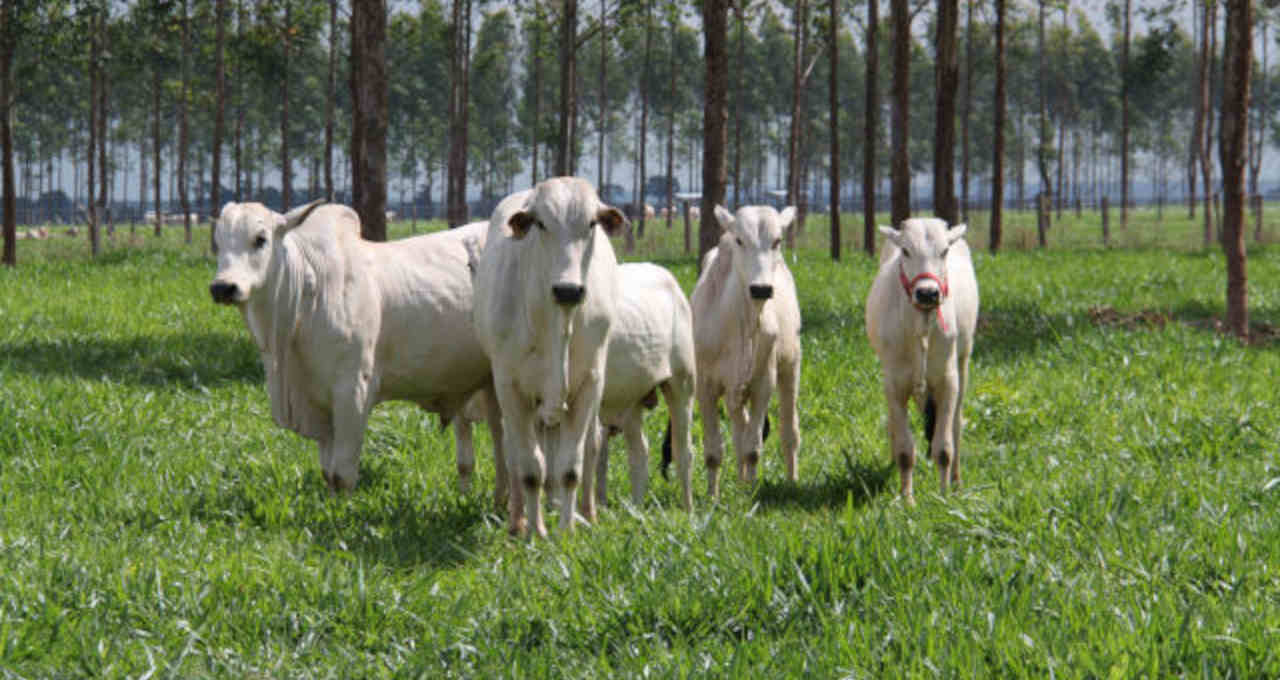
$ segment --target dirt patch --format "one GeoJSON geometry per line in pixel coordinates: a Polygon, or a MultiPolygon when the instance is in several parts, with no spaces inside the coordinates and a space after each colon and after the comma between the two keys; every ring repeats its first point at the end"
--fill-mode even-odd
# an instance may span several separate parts
{"type": "MultiPolygon", "coordinates": [[[[1167,312],[1155,310],[1142,310],[1132,313],[1120,312],[1109,306],[1092,306],[1088,311],[1092,323],[1097,326],[1111,327],[1118,326],[1128,330],[1136,330],[1146,328],[1161,328],[1175,320],[1193,328],[1210,331],[1225,335],[1231,335],[1223,319],[1214,317],[1175,319],[1167,312]]],[[[1257,346],[1261,345],[1280,344],[1280,326],[1264,322],[1252,322],[1250,326],[1250,336],[1246,344],[1257,346]]]]}
{"type": "Polygon", "coordinates": [[[1129,330],[1147,327],[1162,328],[1173,319],[1167,312],[1152,310],[1144,310],[1134,313],[1122,313],[1109,306],[1091,306],[1088,311],[1092,324],[1099,326],[1119,326],[1129,330]]]}

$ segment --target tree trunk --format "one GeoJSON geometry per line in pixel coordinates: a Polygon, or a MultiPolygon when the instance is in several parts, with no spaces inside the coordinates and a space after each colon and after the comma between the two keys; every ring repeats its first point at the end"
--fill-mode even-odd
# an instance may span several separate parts
{"type": "Polygon", "coordinates": [[[706,0],[703,4],[703,24],[705,39],[705,52],[706,72],[704,115],[704,156],[702,172],[702,190],[698,254],[700,263],[703,255],[718,243],[721,229],[715,213],[716,207],[724,204],[727,169],[726,158],[728,106],[728,62],[727,41],[729,0],[706,0]]]}
{"type": "Polygon", "coordinates": [[[187,0],[182,1],[182,34],[181,83],[179,97],[179,147],[178,152],[177,175],[180,203],[183,214],[184,242],[188,244],[192,243],[192,226],[190,222],[190,209],[186,165],[188,146],[188,132],[187,109],[189,78],[190,32],[187,0]]]}
{"type": "Polygon", "coordinates": [[[16,40],[11,2],[0,2],[0,150],[2,170],[0,198],[3,215],[3,264],[11,267],[16,266],[16,228],[15,171],[13,155],[12,122],[11,106],[14,96],[14,84],[12,76],[12,63],[16,40]]]}
{"type": "Polygon", "coordinates": [[[1223,207],[1222,238],[1227,267],[1226,323],[1230,332],[1243,339],[1249,337],[1244,212],[1245,162],[1252,59],[1252,36],[1253,8],[1251,0],[1226,0],[1226,6],[1222,88],[1222,112],[1219,130],[1219,153],[1223,176],[1223,207]]]}
{"type": "Polygon", "coordinates": [[[674,135],[676,112],[675,102],[676,92],[676,78],[675,37],[677,29],[677,18],[673,13],[670,18],[669,32],[670,38],[668,95],[671,105],[668,117],[667,143],[666,150],[666,188],[667,228],[672,229],[674,217],[674,135]]]}
{"type": "Polygon", "coordinates": [[[154,176],[153,180],[154,184],[154,235],[158,237],[162,236],[163,227],[161,181],[163,172],[162,161],[162,153],[160,141],[160,114],[162,81],[158,63],[153,62],[152,71],[152,147],[154,176]]]}
{"type": "Polygon", "coordinates": [[[536,28],[533,32],[532,59],[532,66],[534,113],[531,128],[532,135],[531,144],[532,151],[531,172],[531,184],[536,184],[539,180],[538,166],[540,141],[540,128],[542,117],[541,95],[542,91],[542,44],[541,40],[544,24],[542,12],[544,6],[540,3],[534,3],[536,28]]]}
{"type": "Polygon", "coordinates": [[[293,177],[289,143],[289,119],[290,109],[289,76],[291,44],[290,35],[292,19],[292,2],[284,0],[284,18],[282,36],[283,73],[280,79],[281,111],[280,125],[281,143],[281,186],[282,212],[288,211],[292,205],[292,185],[293,177]]]}
{"type": "MultiPolygon", "coordinates": [[[[788,155],[787,204],[798,207],[800,201],[799,194],[802,189],[800,167],[800,143],[802,123],[802,100],[805,47],[805,37],[807,33],[807,0],[796,0],[793,15],[794,33],[793,80],[792,101],[788,142],[788,155]]],[[[787,231],[786,240],[788,248],[794,248],[800,218],[796,217],[798,222],[787,231]]]]}
{"type": "Polygon", "coordinates": [[[101,85],[99,74],[100,36],[95,17],[90,40],[90,54],[88,68],[90,83],[89,130],[87,158],[88,171],[86,204],[88,221],[88,232],[91,256],[96,257],[100,251],[100,240],[98,230],[98,217],[96,201],[96,189],[99,177],[96,157],[98,145],[97,140],[99,130],[98,119],[101,102],[99,93],[101,85]]]}
{"type": "Polygon", "coordinates": [[[864,220],[863,249],[868,256],[875,256],[877,178],[877,157],[880,102],[878,83],[879,64],[878,35],[879,19],[878,0],[868,0],[866,38],[866,66],[865,123],[863,138],[863,216],[864,220]]]}
{"type": "MultiPolygon", "coordinates": [[[[600,47],[599,91],[598,116],[597,181],[597,187],[603,187],[605,183],[605,154],[607,119],[607,97],[608,93],[606,88],[608,31],[607,26],[607,0],[601,0],[598,38],[600,47]]],[[[629,228],[627,232],[629,248],[628,253],[634,246],[629,228]]]]}
{"type": "MultiPolygon", "coordinates": [[[[1047,88],[1049,87],[1046,62],[1045,33],[1046,14],[1045,5],[1047,0],[1038,0],[1038,57],[1039,71],[1037,81],[1039,113],[1038,126],[1037,170],[1040,176],[1039,186],[1042,197],[1047,199],[1052,190],[1052,182],[1049,171],[1049,156],[1052,139],[1047,110],[1047,88]]],[[[1040,236],[1040,246],[1044,246],[1043,232],[1047,227],[1048,216],[1044,209],[1044,200],[1037,199],[1038,224],[1040,236]]]]}
{"type": "Polygon", "coordinates": [[[98,90],[99,106],[97,122],[99,127],[98,134],[99,181],[98,186],[98,217],[100,222],[99,233],[106,227],[109,235],[113,233],[109,206],[110,175],[107,151],[109,124],[108,94],[109,86],[108,70],[105,65],[110,53],[109,34],[107,29],[109,22],[109,7],[104,1],[99,29],[101,36],[98,69],[99,86],[98,90]]]}
{"type": "Polygon", "coordinates": [[[333,175],[333,152],[335,117],[336,82],[338,36],[337,31],[337,0],[329,0],[329,40],[327,86],[325,108],[324,157],[324,195],[326,200],[331,202],[335,200],[333,175]]]}
{"type": "Polygon", "coordinates": [[[937,0],[935,94],[936,100],[934,155],[933,201],[935,214],[949,224],[957,224],[959,219],[954,188],[955,129],[956,125],[955,102],[959,77],[957,59],[958,0],[937,0]]]}
{"type": "Polygon", "coordinates": [[[992,253],[998,253],[1002,240],[1002,222],[1004,187],[1005,124],[1006,110],[1006,76],[1007,66],[1005,50],[1005,32],[1006,4],[1005,0],[995,0],[996,14],[995,36],[996,68],[994,119],[992,197],[990,220],[989,248],[992,253]]]}
{"type": "Polygon", "coordinates": [[[465,23],[469,21],[469,0],[454,0],[452,11],[450,63],[449,144],[448,170],[446,188],[446,217],[450,228],[459,226],[467,222],[466,186],[467,158],[466,152],[467,133],[464,115],[467,105],[467,91],[469,44],[465,23]]]}
{"type": "Polygon", "coordinates": [[[1249,195],[1260,194],[1260,172],[1266,141],[1266,130],[1269,124],[1268,75],[1268,47],[1267,32],[1268,22],[1264,13],[1260,27],[1262,51],[1262,58],[1260,66],[1259,109],[1255,124],[1250,127],[1248,156],[1249,176],[1249,195]]]}
{"type": "Polygon", "coordinates": [[[746,67],[744,46],[745,26],[745,18],[742,3],[734,3],[737,19],[737,36],[736,47],[737,51],[736,68],[736,78],[733,119],[734,123],[734,158],[733,181],[734,190],[733,203],[734,210],[741,205],[742,185],[741,167],[742,155],[743,99],[745,90],[743,80],[746,67]]]}
{"type": "Polygon", "coordinates": [[[1196,182],[1204,124],[1201,89],[1207,79],[1202,62],[1203,48],[1200,42],[1202,35],[1200,28],[1203,5],[1197,2],[1191,4],[1193,22],[1194,70],[1195,84],[1191,89],[1192,97],[1193,120],[1191,138],[1188,144],[1187,179],[1188,192],[1187,197],[1189,218],[1194,219],[1196,208],[1196,182]]]}
{"type": "Polygon", "coordinates": [[[910,68],[910,9],[908,0],[890,0],[893,31],[893,60],[891,154],[891,222],[895,228],[910,216],[910,186],[911,180],[908,144],[909,140],[910,68]]]}
{"type": "Polygon", "coordinates": [[[640,190],[637,205],[637,211],[640,216],[637,231],[638,237],[643,238],[646,224],[645,212],[647,189],[647,163],[646,152],[649,100],[648,84],[649,86],[652,33],[652,0],[645,0],[645,11],[644,48],[642,60],[642,71],[640,87],[641,109],[639,140],[639,174],[640,190]]]}
{"type": "Polygon", "coordinates": [[[353,0],[351,20],[352,57],[350,66],[353,116],[351,153],[354,209],[360,217],[362,238],[373,241],[386,241],[386,227],[387,176],[386,172],[387,96],[387,66],[385,53],[387,14],[386,0],[353,0]]]}
{"type": "Polygon", "coordinates": [[[829,0],[829,38],[830,48],[829,95],[830,172],[830,253],[833,261],[838,261],[841,255],[840,192],[839,110],[838,87],[839,68],[838,35],[840,20],[837,0],[829,0]]]}
{"type": "Polygon", "coordinates": [[[1123,35],[1121,65],[1122,96],[1121,107],[1122,118],[1121,127],[1121,182],[1120,227],[1122,231],[1128,227],[1129,190],[1129,135],[1130,131],[1129,94],[1130,87],[1129,78],[1129,56],[1131,37],[1131,0],[1124,0],[1123,35]]]}
{"type": "Polygon", "coordinates": [[[1201,170],[1204,204],[1203,244],[1206,248],[1211,244],[1214,221],[1211,150],[1212,106],[1211,101],[1212,89],[1210,81],[1211,65],[1216,54],[1213,44],[1216,25],[1216,0],[1208,0],[1204,8],[1205,13],[1201,23],[1202,34],[1200,72],[1201,79],[1199,92],[1202,123],[1199,132],[1198,149],[1201,170]]]}
{"type": "MultiPolygon", "coordinates": [[[[215,0],[215,115],[212,146],[212,174],[211,211],[215,220],[221,208],[221,151],[225,125],[225,68],[224,61],[226,0],[215,0]]],[[[215,228],[210,228],[210,247],[213,252],[217,253],[217,246],[214,237],[215,228]]]]}
{"type": "MultiPolygon", "coordinates": [[[[235,200],[239,202],[247,200],[242,182],[243,140],[242,141],[246,113],[244,87],[245,77],[243,59],[238,59],[236,69],[236,79],[237,117],[234,135],[235,189],[235,200]]],[[[245,37],[246,14],[243,0],[240,0],[237,7],[237,41],[243,44],[245,37]]],[[[157,195],[159,185],[157,179],[157,195]]]]}
{"type": "Polygon", "coordinates": [[[961,105],[961,194],[959,198],[961,218],[966,224],[969,218],[970,188],[970,143],[969,130],[972,107],[973,61],[972,10],[976,0],[966,0],[966,11],[964,74],[964,95],[961,105]]]}
{"type": "Polygon", "coordinates": [[[558,176],[566,176],[571,174],[571,157],[573,150],[575,135],[573,110],[576,94],[576,55],[575,44],[577,33],[577,0],[562,0],[559,46],[560,82],[559,103],[559,136],[557,143],[555,166],[554,172],[558,176]]]}

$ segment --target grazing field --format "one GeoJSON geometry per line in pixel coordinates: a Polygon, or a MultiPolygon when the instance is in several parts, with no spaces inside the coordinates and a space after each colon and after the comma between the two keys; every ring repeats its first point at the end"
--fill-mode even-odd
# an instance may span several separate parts
{"type": "MultiPolygon", "coordinates": [[[[1224,265],[1220,250],[1199,251],[1198,225],[1170,207],[1161,226],[1144,211],[1109,251],[1099,247],[1096,215],[1053,228],[1048,251],[1019,250],[1032,217],[1019,213],[1001,255],[975,254],[982,304],[961,455],[964,488],[940,498],[934,468],[922,459],[916,478],[916,508],[902,507],[888,453],[878,366],[864,336],[863,304],[875,264],[857,250],[860,222],[846,216],[847,256],[840,264],[826,258],[826,218],[812,217],[793,266],[804,318],[799,484],[783,483],[777,439],[769,439],[757,489],[727,479],[720,504],[707,505],[702,464],[695,465],[695,513],[678,511],[676,485],[657,479],[643,508],[628,507],[625,457],[615,441],[608,509],[595,527],[547,541],[510,540],[492,508],[488,433],[478,427],[478,483],[467,497],[457,492],[451,434],[412,406],[388,403],[375,410],[365,448],[360,489],[345,499],[327,495],[312,444],[273,425],[257,354],[238,314],[210,302],[206,227],[185,247],[173,228],[161,239],[120,233],[92,263],[82,238],[19,243],[19,267],[0,271],[0,677],[885,677],[1276,677],[1280,668],[1280,247],[1250,245],[1250,302],[1259,340],[1247,347],[1213,330],[1223,313],[1224,265]]],[[[678,249],[679,230],[652,223],[636,255],[666,264],[691,290],[695,263],[678,249]]],[[[650,442],[660,441],[663,406],[647,420],[650,442]]],[[[695,461],[700,461],[702,422],[695,421],[695,461]]],[[[984,215],[970,233],[985,246],[984,215]]]]}

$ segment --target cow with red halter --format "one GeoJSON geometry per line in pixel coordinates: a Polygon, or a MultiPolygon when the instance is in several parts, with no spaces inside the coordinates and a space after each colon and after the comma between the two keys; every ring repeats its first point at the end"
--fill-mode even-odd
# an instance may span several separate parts
{"type": "Polygon", "coordinates": [[[941,490],[960,483],[959,446],[963,426],[962,407],[979,308],[978,288],[969,249],[963,238],[965,224],[949,228],[944,220],[933,218],[913,218],[903,221],[899,229],[880,227],[887,240],[866,305],[866,327],[869,339],[881,363],[884,389],[888,405],[888,431],[892,455],[900,471],[900,492],[905,502],[913,503],[912,473],[915,461],[915,449],[907,412],[907,401],[914,398],[924,415],[927,452],[939,469],[941,490]]]}

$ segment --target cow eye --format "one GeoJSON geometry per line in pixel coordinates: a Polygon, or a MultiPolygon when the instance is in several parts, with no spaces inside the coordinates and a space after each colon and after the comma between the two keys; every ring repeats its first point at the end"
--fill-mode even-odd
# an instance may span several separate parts
{"type": "Polygon", "coordinates": [[[772,245],[772,248],[776,250],[780,248],[782,241],[780,238],[779,239],[775,239],[775,240],[772,245]]]}
{"type": "Polygon", "coordinates": [[[948,248],[943,250],[940,256],[943,260],[946,258],[949,252],[949,246],[948,248]]]}
{"type": "Polygon", "coordinates": [[[539,220],[535,222],[535,226],[539,229],[546,232],[546,228],[544,224],[539,220]]]}
{"type": "Polygon", "coordinates": [[[903,248],[902,251],[904,258],[909,258],[911,257],[910,253],[907,249],[903,248]]]}
{"type": "Polygon", "coordinates": [[[267,239],[265,235],[259,235],[254,239],[253,246],[254,250],[259,250],[263,248],[267,244],[267,239]]]}
{"type": "Polygon", "coordinates": [[[744,246],[744,242],[742,238],[740,237],[736,237],[736,241],[739,246],[744,246]]]}

